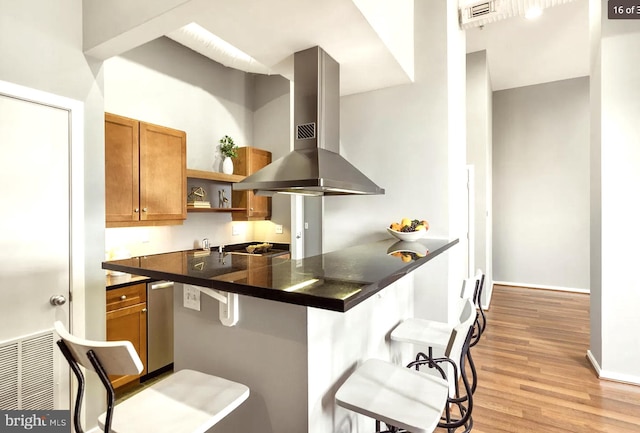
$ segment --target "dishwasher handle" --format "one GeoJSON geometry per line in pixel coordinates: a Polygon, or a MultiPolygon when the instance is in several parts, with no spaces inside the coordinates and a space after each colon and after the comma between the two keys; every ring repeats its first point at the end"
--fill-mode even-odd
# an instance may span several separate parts
{"type": "Polygon", "coordinates": [[[158,282],[149,284],[151,290],[162,289],[164,289],[169,288],[174,286],[174,282],[170,281],[166,281],[162,282],[158,282]]]}

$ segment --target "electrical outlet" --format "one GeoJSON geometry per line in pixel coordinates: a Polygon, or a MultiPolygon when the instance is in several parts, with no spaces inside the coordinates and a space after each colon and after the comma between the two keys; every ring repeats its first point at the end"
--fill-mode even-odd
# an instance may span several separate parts
{"type": "Polygon", "coordinates": [[[240,234],[240,228],[238,224],[232,224],[232,236],[235,236],[240,234]]]}
{"type": "Polygon", "coordinates": [[[185,308],[194,309],[192,310],[200,311],[200,291],[194,287],[188,285],[184,285],[183,290],[183,304],[185,308]]]}
{"type": "Polygon", "coordinates": [[[278,234],[282,234],[283,232],[283,225],[275,225],[275,233],[278,234]]]}

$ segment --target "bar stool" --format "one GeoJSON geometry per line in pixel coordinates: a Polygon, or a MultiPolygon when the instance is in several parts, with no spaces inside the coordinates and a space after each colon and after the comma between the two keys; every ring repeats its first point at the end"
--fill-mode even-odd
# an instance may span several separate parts
{"type": "Polygon", "coordinates": [[[78,383],[74,412],[74,426],[77,433],[83,433],[80,420],[81,406],[85,383],[85,379],[80,367],[93,371],[98,375],[107,392],[107,411],[98,417],[98,423],[103,432],[118,433],[138,433],[142,432],[167,433],[201,433],[206,431],[235,409],[248,398],[250,392],[247,386],[218,377],[191,370],[181,370],[146,388],[129,398],[114,406],[115,394],[107,375],[139,374],[143,368],[142,362],[130,341],[116,341],[110,342],[85,340],[69,334],[61,322],[56,321],[54,327],[60,338],[57,343],[75,375],[78,383]]]}
{"type": "Polygon", "coordinates": [[[476,307],[479,313],[477,323],[476,336],[472,339],[471,346],[475,346],[479,341],[486,328],[487,324],[486,316],[482,307],[482,296],[484,287],[485,277],[481,270],[478,269],[476,275],[476,276],[480,276],[479,284],[474,296],[476,307]]]}
{"type": "Polygon", "coordinates": [[[449,397],[449,382],[444,371],[438,364],[456,359],[463,359],[460,368],[464,369],[465,352],[468,352],[476,313],[472,301],[468,300],[465,304],[460,323],[452,329],[445,353],[445,357],[417,360],[410,363],[407,368],[377,359],[370,359],[366,361],[349,376],[336,393],[335,400],[338,405],[376,420],[376,432],[382,432],[381,423],[386,424],[386,432],[395,432],[399,429],[414,433],[432,433],[436,427],[446,428],[451,432],[464,425],[466,433],[471,430],[473,401],[471,388],[465,373],[461,375],[466,394],[462,397],[457,391],[455,396],[449,397]],[[437,369],[438,375],[426,374],[420,368],[425,367],[437,369]],[[452,414],[451,405],[456,405],[460,409],[457,415],[452,414]]]}
{"type": "MultiPolygon", "coordinates": [[[[448,323],[418,318],[409,318],[400,323],[392,332],[390,336],[391,340],[410,344],[426,349],[427,353],[421,351],[417,353],[416,360],[432,358],[434,350],[441,354],[447,346],[454,325],[448,323]]],[[[484,278],[483,272],[479,271],[472,277],[464,280],[460,298],[461,312],[469,300],[477,311],[477,307],[481,285],[484,278]]],[[[479,320],[479,314],[476,314],[474,319],[470,346],[477,344],[482,333],[482,327],[479,320]]],[[[472,374],[472,393],[477,389],[477,372],[470,351],[465,354],[472,374]]],[[[459,366],[462,360],[454,360],[459,366]]],[[[461,368],[458,368],[458,380],[461,372],[461,368]]]]}

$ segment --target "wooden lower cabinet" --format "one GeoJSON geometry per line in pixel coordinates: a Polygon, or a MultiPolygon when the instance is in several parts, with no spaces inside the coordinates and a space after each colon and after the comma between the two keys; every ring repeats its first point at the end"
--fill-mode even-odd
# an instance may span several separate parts
{"type": "Polygon", "coordinates": [[[108,341],[128,340],[132,343],[142,361],[144,369],[140,375],[110,376],[114,388],[118,388],[130,382],[138,380],[140,376],[146,374],[147,337],[146,296],[146,284],[142,283],[115,289],[107,290],[106,295],[107,310],[106,317],[106,333],[108,341]]]}

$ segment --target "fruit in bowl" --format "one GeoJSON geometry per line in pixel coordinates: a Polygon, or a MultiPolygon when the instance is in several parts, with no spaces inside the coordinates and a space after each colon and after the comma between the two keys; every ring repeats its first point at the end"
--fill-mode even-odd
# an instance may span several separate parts
{"type": "Polygon", "coordinates": [[[392,223],[387,229],[389,233],[398,239],[411,242],[416,240],[424,236],[429,227],[428,221],[424,220],[404,218],[399,222],[392,223]]]}

